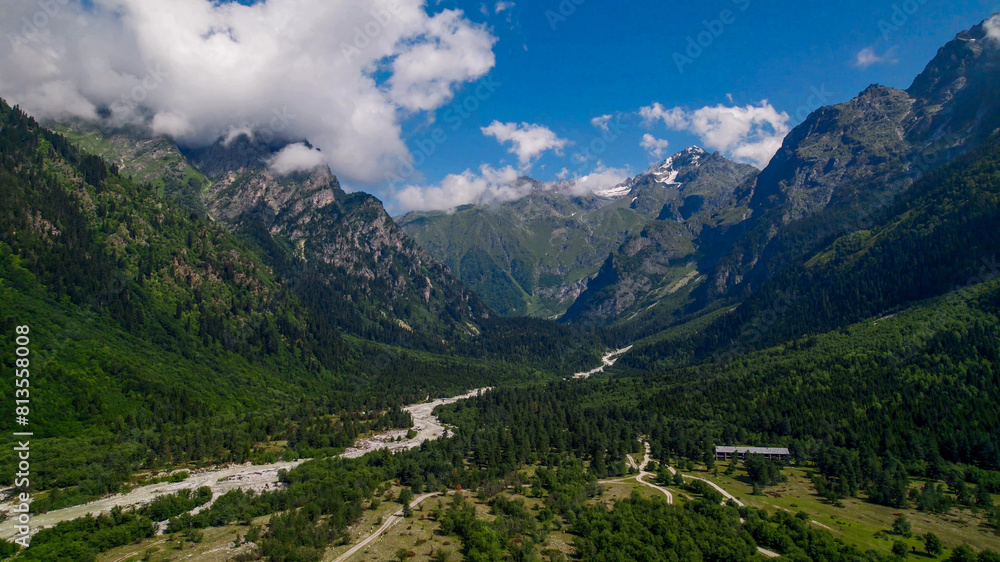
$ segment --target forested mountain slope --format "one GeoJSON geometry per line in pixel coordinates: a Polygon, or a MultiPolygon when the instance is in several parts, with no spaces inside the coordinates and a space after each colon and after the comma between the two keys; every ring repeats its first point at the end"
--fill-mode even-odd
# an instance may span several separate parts
{"type": "MultiPolygon", "coordinates": [[[[343,447],[392,406],[514,379],[532,379],[593,362],[586,335],[551,323],[484,320],[479,335],[435,344],[459,350],[453,358],[411,351],[427,345],[417,337],[401,349],[351,336],[351,324],[341,323],[348,299],[303,287],[301,278],[288,279],[263,253],[256,239],[238,236],[195,211],[163,197],[157,184],[138,184],[120,175],[118,168],[77,149],[63,137],[42,128],[16,108],[0,103],[0,294],[0,328],[12,334],[16,325],[31,328],[35,438],[33,451],[38,460],[37,490],[62,488],[47,505],[61,505],[117,490],[136,470],[181,462],[224,462],[298,454],[265,445],[288,435],[298,421],[345,412],[378,412],[375,419],[331,424],[327,442],[343,447]]],[[[0,351],[12,352],[13,341],[7,338],[0,351]]],[[[13,409],[13,394],[7,393],[2,403],[13,409]]],[[[15,462],[12,454],[3,455],[4,464],[15,462]]]]}
{"type": "Polygon", "coordinates": [[[712,272],[707,294],[744,293],[757,287],[788,265],[797,262],[837,236],[865,227],[876,212],[909,187],[914,180],[987,141],[1000,125],[1000,80],[1000,53],[984,22],[962,33],[942,48],[906,91],[874,85],[847,103],[819,109],[788,135],[779,151],[756,180],[751,203],[751,219],[743,226],[747,231],[712,272]]]}
{"type": "Polygon", "coordinates": [[[1000,221],[1000,136],[987,141],[985,146],[924,177],[892,203],[873,213],[870,224],[836,238],[802,262],[790,266],[763,285],[732,310],[689,340],[688,345],[658,344],[627,357],[633,365],[648,365],[649,358],[691,353],[697,358],[720,353],[727,349],[753,349],[846,325],[867,317],[888,315],[915,302],[997,276],[996,256],[1000,253],[1000,238],[995,234],[1000,221]]]}

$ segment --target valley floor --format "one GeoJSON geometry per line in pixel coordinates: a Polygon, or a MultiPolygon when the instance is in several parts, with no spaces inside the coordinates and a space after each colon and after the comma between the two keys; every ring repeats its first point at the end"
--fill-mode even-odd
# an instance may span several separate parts
{"type": "MultiPolygon", "coordinates": [[[[65,521],[108,512],[115,507],[129,508],[148,504],[158,497],[176,493],[182,490],[195,490],[203,486],[211,488],[214,498],[236,489],[259,492],[280,486],[279,470],[289,471],[306,461],[306,459],[263,465],[247,464],[212,468],[193,473],[183,481],[154,484],[137,488],[128,492],[106,497],[89,503],[57,510],[33,516],[33,533],[65,521]]],[[[413,425],[409,431],[416,432],[412,438],[405,438],[409,430],[390,430],[361,440],[342,455],[347,458],[357,458],[374,450],[387,449],[395,452],[417,448],[424,442],[447,436],[447,427],[432,414],[435,408],[479,395],[489,388],[475,390],[463,395],[409,406],[403,409],[412,415],[413,425]]],[[[16,535],[12,522],[0,527],[0,538],[11,539],[16,535]]],[[[0,513],[11,513],[15,505],[12,499],[0,504],[0,513]]]]}
{"type": "MultiPolygon", "coordinates": [[[[936,558],[925,555],[919,535],[929,532],[937,534],[949,548],[965,543],[979,549],[998,549],[1000,536],[983,525],[980,517],[969,510],[955,509],[942,516],[878,506],[856,499],[845,499],[842,507],[835,507],[815,494],[808,477],[808,470],[801,467],[787,467],[788,482],[768,489],[763,496],[754,496],[743,468],[728,476],[700,467],[681,475],[686,479],[704,481],[723,494],[725,500],[771,511],[806,512],[813,525],[831,532],[835,537],[864,549],[872,549],[888,554],[894,541],[902,540],[930,561],[936,558]],[[888,533],[894,519],[903,513],[913,522],[913,538],[904,538],[888,533]]],[[[493,519],[488,502],[468,492],[429,493],[418,496],[411,503],[412,517],[404,517],[401,505],[393,500],[402,488],[393,485],[384,495],[384,499],[376,508],[366,510],[359,521],[348,529],[346,542],[329,548],[322,559],[326,562],[385,561],[406,552],[412,561],[430,560],[441,551],[448,553],[448,560],[462,560],[461,542],[457,537],[444,534],[431,513],[447,507],[458,493],[474,504],[478,518],[493,519]]],[[[221,529],[208,529],[200,542],[186,541],[183,536],[158,537],[106,553],[98,559],[104,562],[121,562],[147,554],[149,560],[226,560],[246,548],[239,539],[249,528],[245,526],[231,525],[221,529]]],[[[631,475],[599,481],[601,494],[589,500],[588,505],[602,504],[613,510],[616,503],[634,494],[681,504],[697,499],[688,490],[656,484],[657,476],[647,470],[653,461],[647,444],[643,458],[631,455],[626,458],[631,475]]],[[[552,524],[541,549],[548,559],[574,556],[574,538],[563,524],[552,524]]],[[[509,489],[502,494],[523,501],[532,512],[545,507],[545,499],[522,490],[509,489]]],[[[781,553],[759,547],[760,555],[769,558],[781,557],[781,553]]],[[[525,474],[533,474],[535,467],[524,467],[525,474]]],[[[267,522],[266,517],[253,522],[259,525],[267,522]]],[[[677,473],[673,467],[664,467],[666,472],[677,473]]],[[[947,559],[951,552],[947,551],[938,559],[947,559]]]]}

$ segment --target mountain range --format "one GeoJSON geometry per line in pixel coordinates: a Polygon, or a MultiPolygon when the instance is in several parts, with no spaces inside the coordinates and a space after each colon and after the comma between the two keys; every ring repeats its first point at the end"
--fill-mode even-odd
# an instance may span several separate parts
{"type": "MultiPolygon", "coordinates": [[[[816,110],[791,131],[764,170],[692,146],[616,186],[580,195],[568,185],[518,178],[519,199],[391,218],[373,195],[346,192],[326,165],[284,175],[271,164],[286,144],[245,132],[193,149],[145,129],[76,120],[43,123],[0,100],[0,333],[30,322],[33,511],[60,509],[148,483],[157,470],[311,458],[263,494],[235,492],[193,513],[189,495],[168,506],[69,521],[35,535],[39,545],[20,553],[0,540],[0,555],[34,559],[94,560],[97,554],[155,536],[161,520],[183,551],[203,527],[238,526],[248,558],[320,560],[331,545],[351,542],[347,529],[391,499],[410,505],[408,493],[459,492],[420,521],[460,538],[469,559],[529,559],[550,530],[571,533],[579,557],[699,527],[686,549],[716,553],[711,559],[758,559],[764,546],[804,560],[884,560],[886,532],[833,529],[864,501],[893,516],[916,504],[922,525],[960,523],[964,539],[992,546],[1000,519],[993,495],[1000,493],[1000,305],[1000,52],[981,23],[947,43],[906,91],[873,85],[848,102],[816,110]],[[744,467],[746,481],[716,473],[714,444],[751,442],[789,447],[810,513],[794,516],[731,506],[691,479],[695,462],[725,486],[754,486],[746,502],[783,500],[758,493],[776,482],[744,467]],[[436,411],[454,434],[406,453],[338,458],[359,437],[412,424],[402,405],[489,386],[497,390],[436,411]],[[626,477],[626,454],[644,455],[664,462],[660,483],[686,495],[683,508],[634,497],[597,507],[601,479],[626,477]],[[618,540],[600,529],[635,526],[644,518],[654,530],[618,540]],[[474,489],[496,517],[483,521],[460,491],[474,489]],[[604,373],[578,382],[571,375],[595,366],[604,355],[604,373]],[[618,526],[600,522],[632,510],[640,515],[618,526]],[[508,499],[529,490],[539,509],[508,499]],[[940,522],[953,501],[963,518],[940,522]],[[809,522],[832,513],[829,526],[809,522]]],[[[0,447],[0,480],[9,481],[20,463],[12,445],[0,447]]],[[[15,421],[0,418],[3,445],[10,445],[15,421]]],[[[0,393],[0,410],[15,411],[14,393],[0,393]]],[[[2,338],[0,356],[13,357],[15,339],[2,338]]]]}
{"type": "Polygon", "coordinates": [[[451,212],[409,214],[398,219],[404,230],[449,267],[501,314],[534,314],[560,318],[565,322],[620,326],[632,335],[649,335],[677,320],[745,297],[786,267],[805,259],[840,235],[866,225],[877,212],[924,175],[987,141],[1000,125],[1000,52],[993,46],[984,21],[945,45],[906,91],[874,85],[846,103],[817,109],[789,133],[772,161],[760,171],[693,147],[612,189],[583,198],[572,199],[536,193],[521,201],[461,208],[451,212]],[[536,200],[576,201],[560,212],[536,200]]]}

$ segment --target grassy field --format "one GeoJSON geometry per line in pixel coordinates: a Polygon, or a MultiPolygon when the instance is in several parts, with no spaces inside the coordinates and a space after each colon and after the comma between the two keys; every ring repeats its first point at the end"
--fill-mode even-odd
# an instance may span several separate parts
{"type": "MultiPolygon", "coordinates": [[[[242,539],[246,534],[250,526],[230,525],[225,527],[203,529],[199,536],[186,537],[183,533],[159,536],[109,551],[98,556],[96,562],[136,562],[140,561],[159,562],[189,560],[212,562],[226,562],[236,555],[249,549],[249,545],[243,544],[242,539]]],[[[263,527],[270,517],[254,519],[253,524],[263,527]]]]}
{"type": "MultiPolygon", "coordinates": [[[[367,548],[350,558],[350,562],[368,562],[394,560],[397,550],[404,549],[414,554],[409,560],[420,561],[430,560],[432,554],[442,549],[450,553],[449,560],[455,562],[463,560],[459,538],[440,535],[438,524],[427,517],[438,506],[446,507],[452,501],[450,497],[441,497],[428,500],[414,511],[414,517],[393,527],[367,548]]],[[[629,497],[635,491],[644,497],[663,497],[662,493],[637,482],[634,476],[619,481],[601,484],[603,492],[599,497],[586,503],[593,505],[600,503],[612,507],[616,501],[629,497]]],[[[550,532],[538,550],[543,551],[558,551],[569,557],[573,552],[573,535],[560,531],[550,532]]],[[[489,506],[473,494],[466,494],[466,499],[476,506],[478,518],[492,520],[489,506]]],[[[537,498],[506,493],[507,496],[524,500],[526,506],[532,510],[543,507],[543,501],[537,498]]],[[[349,545],[329,550],[323,560],[331,561],[347,550],[349,545]]],[[[352,545],[368,533],[352,534],[352,545]]],[[[377,527],[370,523],[361,527],[370,531],[377,527]]],[[[673,489],[676,499],[680,493],[673,489]]],[[[393,511],[400,506],[394,504],[393,511]]]]}
{"type": "MultiPolygon", "coordinates": [[[[967,509],[954,509],[943,515],[929,514],[910,509],[894,509],[876,505],[854,498],[843,500],[842,507],[837,507],[816,495],[805,468],[786,467],[787,483],[765,489],[764,496],[752,496],[752,489],[741,466],[733,476],[715,475],[703,468],[694,470],[691,474],[713,481],[748,505],[773,512],[779,510],[808,513],[814,525],[830,531],[834,536],[863,550],[872,549],[888,554],[895,540],[902,540],[926,560],[935,559],[924,554],[921,536],[929,532],[936,534],[949,549],[940,559],[950,557],[950,549],[965,543],[977,549],[1000,550],[1000,535],[984,525],[983,516],[967,509]],[[904,514],[910,520],[914,536],[906,538],[888,533],[895,519],[904,514]]],[[[399,550],[412,554],[408,560],[427,561],[438,551],[448,552],[450,561],[462,561],[461,542],[457,537],[441,535],[437,524],[430,515],[437,507],[446,508],[453,499],[449,496],[429,498],[413,510],[413,516],[403,520],[348,560],[352,562],[394,560],[399,550]]],[[[157,537],[108,552],[97,559],[101,562],[188,560],[224,561],[249,547],[237,545],[248,530],[246,526],[232,525],[224,528],[204,530],[198,543],[180,535],[157,537]]],[[[347,530],[351,544],[332,546],[324,555],[323,561],[331,562],[378,529],[385,520],[402,507],[392,499],[398,496],[399,487],[392,487],[380,495],[379,506],[365,511],[360,521],[347,530]]],[[[601,484],[601,495],[588,502],[589,505],[602,504],[612,508],[616,502],[636,492],[647,498],[664,497],[660,492],[638,483],[634,475],[601,484]]],[[[560,530],[550,532],[539,549],[542,553],[572,555],[573,536],[560,530]]],[[[475,505],[480,519],[492,520],[489,506],[475,495],[465,492],[466,499],[475,505]]],[[[543,507],[540,499],[523,495],[514,495],[534,510],[543,507]]],[[[690,500],[690,496],[670,486],[677,504],[690,500]]],[[[267,517],[254,522],[263,526],[267,517]]],[[[914,482],[914,487],[922,486],[923,482],[914,482]]],[[[534,471],[529,466],[526,474],[534,471]]]]}
{"type": "MultiPolygon", "coordinates": [[[[692,473],[718,484],[748,505],[771,511],[780,510],[797,513],[801,511],[808,513],[815,524],[832,532],[834,536],[863,549],[874,549],[888,554],[894,541],[901,540],[923,554],[923,541],[917,537],[931,532],[938,536],[949,549],[966,543],[978,550],[986,549],[1000,550],[1000,538],[994,530],[985,526],[983,517],[968,509],[953,509],[945,515],[935,515],[911,509],[896,509],[877,505],[855,498],[842,500],[843,507],[836,507],[817,495],[805,469],[790,466],[783,471],[789,477],[786,483],[766,489],[764,496],[755,496],[741,466],[733,476],[714,475],[703,469],[692,473]],[[905,514],[912,525],[913,537],[909,539],[887,533],[898,516],[905,514]]],[[[922,487],[923,482],[915,482],[912,487],[922,487]]]]}
{"type": "MultiPolygon", "coordinates": [[[[432,554],[440,550],[452,553],[450,559],[457,560],[462,557],[457,552],[461,547],[459,538],[444,536],[436,532],[437,524],[428,518],[429,513],[439,506],[446,506],[451,499],[439,497],[427,500],[413,510],[413,516],[400,522],[367,547],[350,558],[351,561],[378,561],[395,560],[397,550],[402,549],[415,555],[410,560],[429,560],[432,554]]],[[[366,537],[379,526],[370,523],[361,525],[358,533],[352,528],[352,544],[356,544],[359,539],[366,537]]],[[[328,550],[324,557],[324,561],[332,561],[349,549],[350,545],[328,550]]],[[[390,513],[398,510],[401,506],[393,502],[390,513]]]]}

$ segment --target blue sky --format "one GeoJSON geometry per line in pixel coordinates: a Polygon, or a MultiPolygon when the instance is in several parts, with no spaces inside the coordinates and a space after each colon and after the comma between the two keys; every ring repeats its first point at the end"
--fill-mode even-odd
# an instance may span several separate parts
{"type": "MultiPolygon", "coordinates": [[[[518,176],[574,180],[552,188],[578,193],[604,189],[693,144],[763,168],[790,129],[818,107],[847,101],[874,82],[905,89],[945,42],[1000,10],[1000,1],[867,0],[825,1],[704,0],[699,2],[564,0],[251,0],[79,0],[44,4],[34,0],[3,0],[0,9],[0,96],[43,120],[74,118],[142,126],[192,148],[250,133],[289,143],[268,162],[277,175],[328,165],[349,190],[366,190],[380,197],[392,213],[511,199],[526,194],[518,176]]],[[[1000,17],[990,23],[1000,36],[1000,17]]]]}
{"type": "MultiPolygon", "coordinates": [[[[634,112],[655,102],[694,110],[716,104],[743,106],[768,100],[777,111],[788,112],[792,126],[816,106],[845,102],[874,82],[905,89],[944,43],[1000,9],[1000,2],[981,1],[919,2],[902,3],[894,0],[769,2],[758,0],[715,0],[696,2],[660,2],[642,0],[614,3],[591,0],[522,0],[497,14],[495,1],[485,5],[490,15],[483,15],[483,2],[441,1],[435,9],[460,8],[473,21],[486,23],[498,39],[494,49],[497,59],[491,76],[497,87],[454,131],[454,117],[445,128],[447,137],[418,168],[424,183],[436,183],[447,175],[487,165],[517,164],[517,158],[480,130],[494,122],[539,124],[572,143],[559,155],[549,150],[530,168],[531,176],[550,181],[562,168],[584,175],[597,165],[595,158],[583,164],[572,157],[601,133],[590,122],[598,115],[621,114],[627,129],[599,155],[604,166],[644,170],[653,158],[639,144],[645,133],[669,142],[668,154],[701,141],[696,135],[667,129],[662,123],[646,130],[634,112]],[[702,35],[703,52],[679,70],[674,53],[685,54],[689,39],[714,28],[718,36],[702,35]],[[858,53],[871,48],[870,66],[858,65],[858,53]],[[728,24],[711,24],[729,9],[728,24]]],[[[431,125],[424,115],[405,122],[404,137],[413,153],[423,155],[434,128],[443,125],[448,107],[437,110],[437,123],[431,125]]],[[[473,83],[456,92],[459,103],[475,92],[473,83]]]]}

